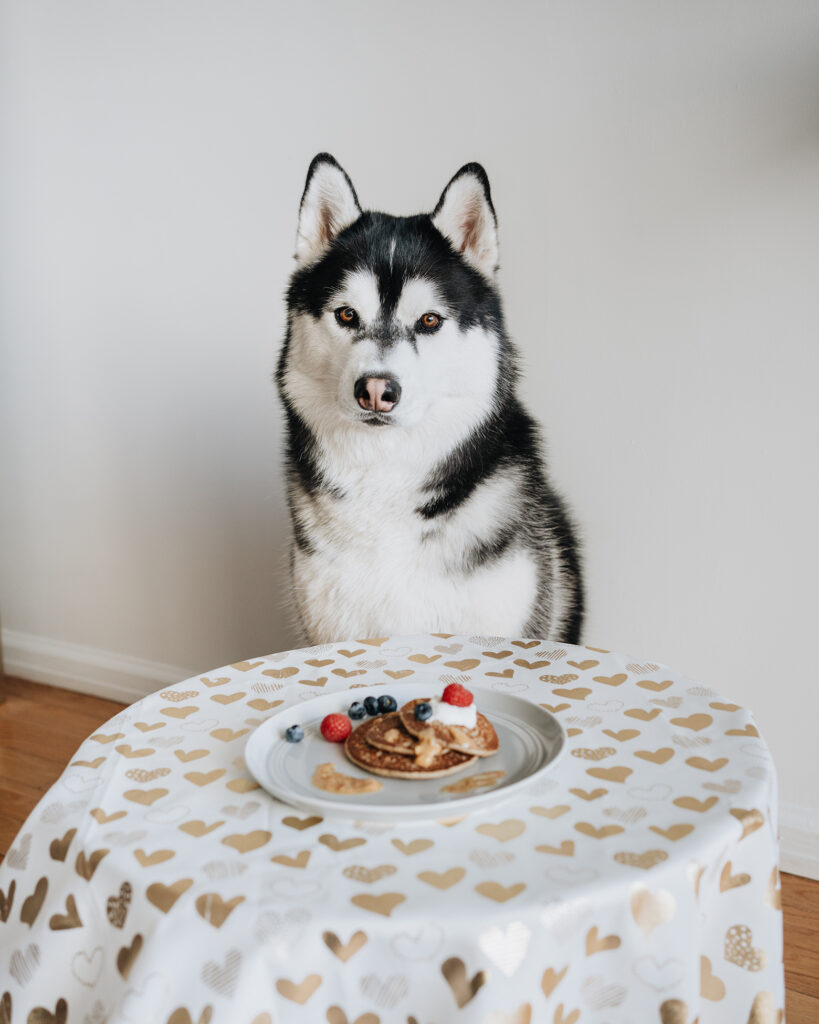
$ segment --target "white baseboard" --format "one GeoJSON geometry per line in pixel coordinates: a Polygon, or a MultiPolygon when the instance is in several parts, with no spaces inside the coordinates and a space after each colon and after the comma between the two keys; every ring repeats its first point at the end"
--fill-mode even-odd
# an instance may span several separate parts
{"type": "MultiPolygon", "coordinates": [[[[71,643],[63,642],[12,630],[3,630],[2,637],[5,669],[8,674],[122,702],[130,703],[164,686],[179,682],[196,675],[196,671],[71,643]]],[[[781,870],[819,880],[819,812],[781,801],[779,816],[781,870]]]]}
{"type": "Polygon", "coordinates": [[[131,703],[160,688],[190,678],[196,671],[76,644],[54,640],[28,633],[5,629],[2,634],[4,668],[8,676],[17,676],[35,682],[44,683],[125,703],[131,703]]]}
{"type": "Polygon", "coordinates": [[[783,871],[819,880],[819,812],[784,802],[779,809],[780,866],[783,871]]]}

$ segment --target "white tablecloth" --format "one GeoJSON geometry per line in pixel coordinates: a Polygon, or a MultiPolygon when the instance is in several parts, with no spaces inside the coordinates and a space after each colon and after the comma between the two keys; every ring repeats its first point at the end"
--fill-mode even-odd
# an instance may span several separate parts
{"type": "Polygon", "coordinates": [[[0,1024],[307,1024],[695,1024],[780,1024],[784,1002],[774,767],[751,716],[736,703],[667,668],[598,650],[514,639],[439,635],[354,641],[253,659],[172,686],[125,709],[87,740],[24,825],[0,869],[0,1024]],[[422,672],[510,692],[549,707],[569,731],[569,751],[544,781],[491,810],[457,820],[407,825],[368,826],[302,814],[268,796],[248,775],[241,754],[251,730],[277,709],[335,689],[392,680],[399,703],[402,681],[422,672]]]}

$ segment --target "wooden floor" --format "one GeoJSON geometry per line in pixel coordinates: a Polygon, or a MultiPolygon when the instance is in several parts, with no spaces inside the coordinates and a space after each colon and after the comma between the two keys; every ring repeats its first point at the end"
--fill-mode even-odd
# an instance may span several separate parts
{"type": "MultiPolygon", "coordinates": [[[[124,706],[116,702],[11,678],[5,678],[5,702],[0,703],[0,861],[4,856],[29,813],[59,775],[83,740],[124,706]]],[[[819,1024],[819,883],[784,873],[782,879],[788,1024],[819,1024]]]]}

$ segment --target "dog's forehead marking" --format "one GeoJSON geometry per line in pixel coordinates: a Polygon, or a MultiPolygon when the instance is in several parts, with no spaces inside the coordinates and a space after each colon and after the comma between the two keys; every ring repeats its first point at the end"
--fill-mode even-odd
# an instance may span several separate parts
{"type": "Polygon", "coordinates": [[[343,280],[337,293],[337,301],[347,304],[355,308],[364,322],[370,323],[376,320],[379,314],[381,302],[377,277],[370,269],[358,269],[348,273],[343,280]]]}
{"type": "Polygon", "coordinates": [[[338,290],[334,302],[347,304],[355,307],[364,323],[372,323],[388,314],[387,306],[392,305],[395,318],[406,324],[411,324],[427,311],[444,312],[444,300],[433,282],[423,277],[412,277],[404,281],[395,304],[386,300],[377,275],[370,269],[360,268],[347,273],[338,290]]]}

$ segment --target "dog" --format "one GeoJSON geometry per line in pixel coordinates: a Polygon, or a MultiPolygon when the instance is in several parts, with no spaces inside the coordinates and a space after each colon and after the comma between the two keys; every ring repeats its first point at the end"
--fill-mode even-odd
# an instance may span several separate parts
{"type": "Polygon", "coordinates": [[[401,217],[362,209],[350,178],[332,156],[322,152],[311,161],[299,210],[295,267],[287,292],[287,331],[274,376],[286,416],[286,480],[292,528],[291,569],[297,613],[305,637],[312,645],[357,637],[442,632],[472,635],[535,637],[569,643],[579,642],[584,610],[580,551],[570,513],[546,475],[539,428],[518,399],[519,355],[506,333],[496,278],[498,263],[497,223],[487,175],[478,163],[465,164],[448,183],[432,213],[401,217]]]}

